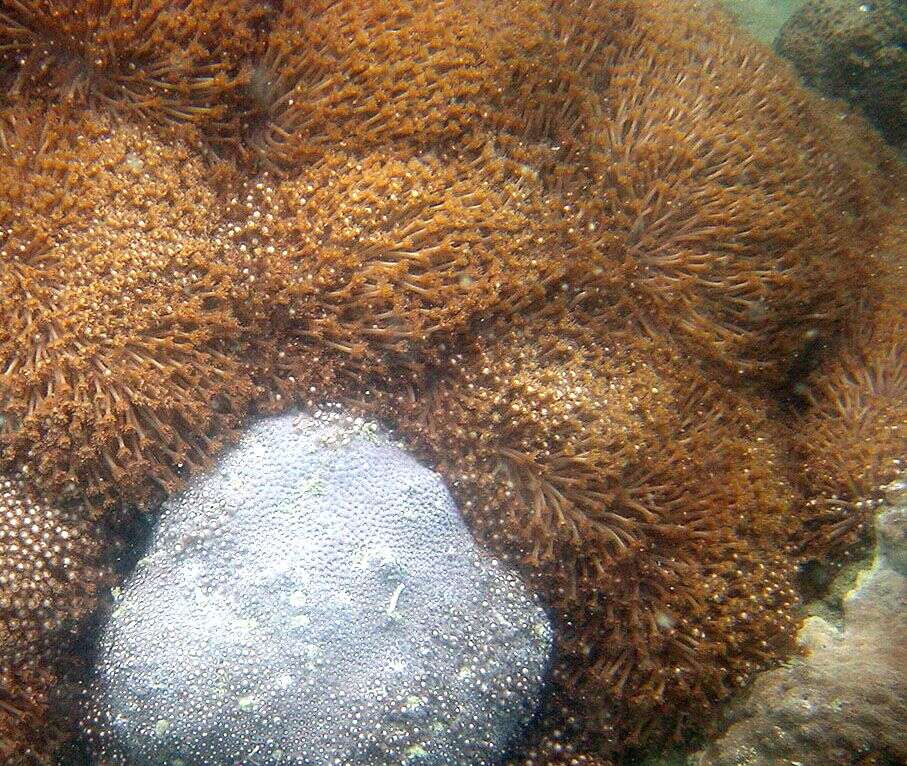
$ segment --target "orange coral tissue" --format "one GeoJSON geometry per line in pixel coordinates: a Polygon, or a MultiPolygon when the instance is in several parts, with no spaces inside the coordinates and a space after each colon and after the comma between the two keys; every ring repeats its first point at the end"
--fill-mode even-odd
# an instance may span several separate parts
{"type": "Polygon", "coordinates": [[[817,555],[844,556],[866,539],[873,499],[907,453],[904,317],[903,170],[860,122],[807,93],[769,51],[741,36],[723,15],[691,0],[303,0],[284,3],[247,0],[0,0],[0,458],[0,751],[9,764],[47,762],[57,741],[72,735],[52,699],[69,658],[57,638],[77,629],[110,576],[103,561],[136,513],[204,467],[252,414],[332,401],[380,417],[446,478],[477,538],[517,564],[555,612],[559,650],[549,709],[514,764],[607,764],[634,747],[701,730],[731,692],[786,655],[798,621],[797,566],[817,555]]]}

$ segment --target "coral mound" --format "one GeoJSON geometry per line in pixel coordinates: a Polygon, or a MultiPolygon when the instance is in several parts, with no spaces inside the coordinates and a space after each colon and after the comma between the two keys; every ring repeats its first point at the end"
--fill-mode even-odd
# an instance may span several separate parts
{"type": "Polygon", "coordinates": [[[315,764],[493,764],[531,716],[540,696],[552,644],[551,626],[542,608],[515,574],[477,548],[440,477],[421,466],[370,423],[332,411],[315,417],[288,413],[251,424],[237,445],[224,453],[211,471],[165,502],[148,551],[122,589],[101,634],[88,727],[106,759],[138,766],[181,761],[226,766],[251,760],[263,766],[292,762],[315,764]]]}
{"type": "Polygon", "coordinates": [[[694,695],[703,706],[741,683],[788,640],[794,625],[791,562],[773,548],[789,533],[778,525],[793,518],[792,489],[783,477],[783,461],[770,441],[771,425],[753,403],[707,382],[671,347],[613,336],[606,347],[571,324],[547,322],[523,327],[514,319],[509,330],[498,328],[463,354],[445,380],[414,401],[401,397],[392,403],[406,431],[417,428],[479,534],[492,544],[518,551],[562,616],[561,651],[576,661],[566,666],[574,692],[592,698],[606,698],[612,716],[635,723],[622,737],[643,738],[674,706],[670,701],[694,695]],[[472,417],[495,426],[481,432],[463,427],[472,417]]]}
{"type": "MultiPolygon", "coordinates": [[[[444,476],[477,538],[515,563],[556,613],[559,657],[547,728],[517,761],[572,757],[603,764],[635,745],[701,728],[723,698],[790,651],[798,619],[795,572],[811,556],[845,556],[867,540],[872,503],[907,451],[903,329],[904,241],[891,222],[904,211],[904,169],[857,118],[834,114],[765,49],[739,35],[723,15],[689,0],[521,0],[507,5],[480,0],[315,0],[293,3],[0,0],[0,79],[7,87],[0,112],[0,438],[9,471],[26,470],[34,495],[80,504],[86,525],[112,528],[208,466],[249,415],[330,401],[379,417],[444,476]]],[[[23,753],[42,742],[39,723],[2,734],[23,753]]],[[[8,682],[9,698],[27,699],[21,683],[8,682]]]]}
{"type": "Polygon", "coordinates": [[[150,120],[164,124],[201,123],[213,134],[232,118],[250,80],[248,59],[260,49],[260,26],[271,14],[266,4],[244,0],[173,2],[169,0],[151,0],[138,5],[127,0],[25,0],[7,0],[0,5],[0,31],[4,42],[0,58],[10,66],[5,67],[4,90],[11,96],[37,93],[51,102],[70,102],[112,108],[139,121],[150,120]]]}

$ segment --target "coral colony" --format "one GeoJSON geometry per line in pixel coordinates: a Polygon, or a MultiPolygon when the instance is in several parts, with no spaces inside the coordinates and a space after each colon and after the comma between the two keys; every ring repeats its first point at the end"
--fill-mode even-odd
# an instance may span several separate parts
{"type": "Polygon", "coordinates": [[[287,413],[249,423],[238,445],[223,452],[213,470],[192,478],[187,488],[162,504],[150,548],[124,584],[101,636],[85,726],[108,761],[136,766],[181,762],[228,766],[249,761],[261,766],[284,764],[381,766],[385,764],[493,766],[537,708],[553,641],[547,615],[516,574],[476,547],[442,479],[396,446],[372,423],[328,412],[317,418],[287,413]]]}
{"type": "Polygon", "coordinates": [[[811,96],[768,50],[742,37],[721,14],[687,0],[364,0],[273,2],[246,0],[0,0],[0,408],[4,480],[0,497],[0,751],[7,764],[38,763],[74,733],[71,717],[53,701],[76,654],[62,648],[111,576],[106,564],[135,508],[149,508],[207,466],[252,415],[339,401],[350,412],[375,417],[445,479],[477,541],[516,565],[554,615],[557,658],[547,711],[514,764],[606,766],[631,747],[702,729],[729,694],[786,656],[798,621],[796,567],[817,555],[844,558],[867,540],[879,487],[896,475],[907,445],[905,357],[903,174],[862,122],[811,96]]]}

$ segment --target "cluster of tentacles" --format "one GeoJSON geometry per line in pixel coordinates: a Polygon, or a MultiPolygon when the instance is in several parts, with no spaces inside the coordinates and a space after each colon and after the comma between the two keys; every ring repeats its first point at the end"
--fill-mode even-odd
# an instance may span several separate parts
{"type": "Polygon", "coordinates": [[[48,758],[59,732],[52,692],[67,657],[58,652],[110,578],[106,557],[130,515],[205,466],[251,414],[330,400],[380,416],[445,476],[478,537],[521,566],[558,618],[559,659],[547,722],[515,763],[605,765],[631,746],[702,727],[718,703],[788,651],[797,620],[796,566],[814,556],[849,553],[864,537],[878,488],[897,475],[907,445],[904,238],[894,225],[905,187],[902,171],[864,127],[806,93],[770,52],[738,36],[720,14],[683,0],[274,0],[0,0],[0,338],[0,435],[5,478],[0,483],[0,753],[8,764],[48,758]]]}

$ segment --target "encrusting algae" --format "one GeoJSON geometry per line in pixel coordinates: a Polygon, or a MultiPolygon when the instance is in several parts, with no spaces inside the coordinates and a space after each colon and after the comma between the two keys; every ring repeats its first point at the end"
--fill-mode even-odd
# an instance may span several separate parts
{"type": "Polygon", "coordinates": [[[606,766],[631,747],[703,728],[722,699],[789,652],[798,620],[797,565],[830,551],[842,557],[865,540],[875,492],[898,473],[907,448],[902,239],[890,223],[903,204],[904,174],[855,118],[831,114],[767,50],[739,36],[722,14],[684,0],[299,2],[295,3],[0,0],[0,391],[4,471],[0,510],[0,753],[10,764],[48,762],[56,739],[71,736],[50,700],[67,657],[50,651],[79,623],[110,576],[103,561],[129,515],[204,467],[252,413],[330,401],[380,416],[447,480],[476,536],[521,566],[556,614],[560,657],[546,719],[513,764],[606,766]]]}

